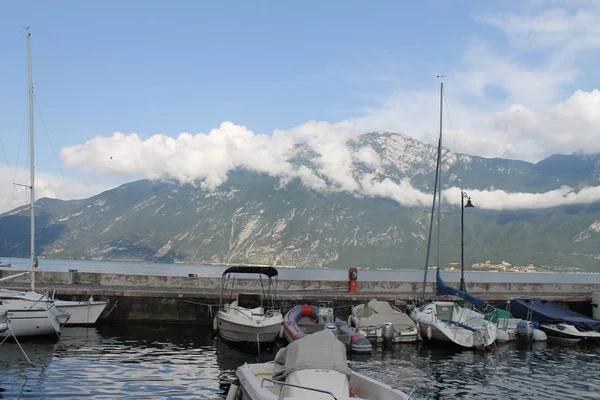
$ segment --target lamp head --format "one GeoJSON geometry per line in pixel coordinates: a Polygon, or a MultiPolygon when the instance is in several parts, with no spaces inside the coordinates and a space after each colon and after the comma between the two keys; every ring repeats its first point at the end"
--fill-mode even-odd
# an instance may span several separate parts
{"type": "Polygon", "coordinates": [[[471,199],[472,198],[468,197],[468,200],[465,206],[463,207],[468,208],[473,208],[476,207],[472,204],[471,199]]]}

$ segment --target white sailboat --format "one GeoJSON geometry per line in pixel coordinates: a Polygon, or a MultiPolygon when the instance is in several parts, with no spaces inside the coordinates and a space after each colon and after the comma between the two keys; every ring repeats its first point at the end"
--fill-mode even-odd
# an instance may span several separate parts
{"type": "MultiPolygon", "coordinates": [[[[36,294],[34,299],[25,292],[2,290],[0,294],[0,313],[6,311],[6,319],[7,329],[0,332],[0,336],[4,337],[12,334],[18,337],[60,334],[59,312],[54,303],[48,296],[36,294]]],[[[30,36],[28,32],[27,37],[29,88],[28,86],[29,102],[29,125],[30,147],[30,166],[31,186],[27,186],[30,190],[31,236],[31,248],[30,252],[31,268],[31,287],[33,292],[35,278],[33,269],[36,262],[35,247],[34,216],[35,218],[34,201],[33,126],[33,89],[30,44],[30,36]]]]}
{"type": "MultiPolygon", "coordinates": [[[[421,335],[424,340],[448,342],[464,348],[488,347],[495,342],[497,334],[497,326],[485,319],[485,315],[474,310],[462,306],[454,302],[442,301],[435,301],[413,310],[410,315],[417,325],[421,335]]],[[[438,197],[437,217],[438,241],[438,258],[439,256],[439,242],[441,190],[441,168],[443,105],[443,81],[440,87],[440,129],[437,156],[435,180],[426,261],[422,301],[425,297],[427,272],[429,268],[429,262],[430,248],[436,201],[436,193],[438,197]]],[[[438,280],[441,280],[438,269],[438,280]]]]}
{"type": "MultiPolygon", "coordinates": [[[[0,299],[5,305],[9,300],[16,309],[27,308],[26,304],[33,304],[37,306],[44,304],[46,309],[53,309],[52,314],[56,314],[54,318],[60,319],[60,323],[83,325],[94,324],[108,303],[104,301],[73,301],[55,300],[51,294],[45,293],[39,293],[35,291],[35,270],[38,264],[37,257],[35,253],[35,189],[34,138],[33,93],[32,66],[31,59],[30,32],[27,36],[28,66],[28,73],[29,83],[28,87],[29,103],[30,179],[30,186],[26,186],[30,191],[30,237],[31,287],[30,291],[17,291],[0,289],[0,299]]],[[[9,317],[12,322],[13,330],[21,324],[16,321],[24,319],[24,314],[20,311],[19,318],[9,313],[9,317]]],[[[58,324],[53,321],[50,325],[54,328],[58,334],[61,326],[55,329],[58,324]]],[[[24,334],[16,332],[14,334],[19,336],[24,334]]],[[[37,316],[38,320],[42,316],[37,316]]]]}

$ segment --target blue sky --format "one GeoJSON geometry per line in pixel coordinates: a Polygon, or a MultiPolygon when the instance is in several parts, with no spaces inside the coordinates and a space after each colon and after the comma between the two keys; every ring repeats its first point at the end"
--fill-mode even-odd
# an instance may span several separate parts
{"type": "MultiPolygon", "coordinates": [[[[23,26],[29,26],[32,37],[33,69],[36,97],[36,163],[41,176],[41,193],[62,198],[86,197],[113,185],[161,173],[153,165],[104,164],[108,158],[93,137],[113,138],[113,133],[137,134],[138,142],[114,137],[111,146],[141,157],[138,149],[162,141],[144,142],[154,135],[177,139],[182,132],[206,134],[227,121],[246,127],[253,136],[302,130],[307,121],[327,121],[322,129],[306,128],[313,136],[327,138],[329,126],[343,126],[357,134],[379,129],[400,132],[431,142],[437,133],[437,74],[447,74],[448,133],[455,150],[488,157],[496,156],[536,161],[555,152],[600,151],[596,139],[597,67],[600,31],[595,27],[600,8],[592,1],[537,0],[496,2],[431,0],[419,2],[380,1],[376,2],[343,1],[290,3],[270,1],[244,2],[157,1],[97,2],[65,1],[0,2],[0,114],[1,172],[6,177],[7,166],[26,168],[26,50],[23,26]],[[62,189],[65,179],[72,188],[69,194],[62,189]]],[[[0,211],[15,205],[14,188],[0,192],[0,211]]]]}

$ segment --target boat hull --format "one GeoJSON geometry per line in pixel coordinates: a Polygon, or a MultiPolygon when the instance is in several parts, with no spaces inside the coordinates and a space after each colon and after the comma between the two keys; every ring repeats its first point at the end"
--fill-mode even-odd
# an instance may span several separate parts
{"type": "Polygon", "coordinates": [[[496,325],[488,321],[484,320],[483,315],[479,314],[467,309],[463,309],[452,303],[448,302],[435,302],[426,306],[421,310],[416,309],[411,313],[411,317],[417,324],[419,330],[424,340],[428,340],[446,342],[452,343],[462,348],[469,348],[486,347],[491,345],[495,342],[497,334],[497,329],[496,325]],[[442,316],[442,312],[436,311],[436,307],[449,308],[456,308],[453,314],[466,316],[466,321],[470,321],[471,325],[456,321],[449,314],[447,319],[442,316]]]}
{"type": "Polygon", "coordinates": [[[233,342],[246,343],[267,343],[274,342],[277,338],[281,330],[282,318],[280,314],[263,320],[242,320],[229,316],[226,312],[219,311],[217,314],[217,328],[219,336],[226,340],[233,342]]]}
{"type": "Polygon", "coordinates": [[[69,315],[65,325],[90,325],[96,323],[96,322],[106,307],[108,302],[102,301],[73,301],[55,300],[56,306],[61,313],[68,313],[69,315]]]}
{"type": "MultiPolygon", "coordinates": [[[[315,378],[311,380],[309,386],[300,385],[306,389],[297,393],[305,396],[293,398],[327,399],[356,397],[366,399],[404,400],[410,398],[407,394],[394,389],[383,383],[354,371],[347,384],[349,393],[347,397],[333,397],[323,392],[318,392],[313,389],[331,392],[330,386],[333,382],[328,378],[327,371],[316,370],[315,378]],[[317,374],[325,372],[325,382],[318,378],[317,374]]],[[[273,363],[263,364],[245,364],[237,368],[236,374],[238,381],[234,387],[234,393],[228,394],[228,399],[260,400],[273,400],[280,399],[285,387],[273,381],[273,363]]]]}
{"type": "MultiPolygon", "coordinates": [[[[289,343],[297,340],[311,333],[325,329],[325,324],[317,324],[318,318],[319,307],[307,305],[296,305],[286,315],[283,322],[282,336],[289,343]]],[[[330,327],[335,326],[333,332],[340,341],[346,345],[351,352],[356,353],[372,353],[372,344],[364,335],[348,325],[346,322],[336,317],[332,317],[330,327]]]]}
{"type": "Polygon", "coordinates": [[[2,309],[7,311],[7,317],[9,321],[9,329],[0,332],[0,336],[4,337],[14,334],[17,338],[28,337],[54,335],[60,334],[60,325],[58,319],[58,312],[53,304],[41,302],[37,304],[24,300],[14,300],[2,299],[2,309]]]}
{"type": "Polygon", "coordinates": [[[569,343],[576,343],[582,341],[596,341],[600,342],[600,332],[592,331],[579,331],[574,326],[567,324],[540,324],[540,329],[545,332],[549,339],[569,343]]]}

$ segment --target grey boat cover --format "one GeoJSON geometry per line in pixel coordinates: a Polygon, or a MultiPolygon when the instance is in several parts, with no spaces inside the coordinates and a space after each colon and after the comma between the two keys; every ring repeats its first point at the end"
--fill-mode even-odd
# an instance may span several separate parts
{"type": "Polygon", "coordinates": [[[273,379],[283,381],[290,374],[296,371],[311,369],[323,369],[334,370],[344,374],[350,379],[351,371],[347,364],[346,351],[345,345],[337,339],[331,331],[323,330],[306,336],[289,344],[286,348],[279,350],[275,357],[273,371],[273,379]]]}
{"type": "Polygon", "coordinates": [[[394,329],[398,332],[415,327],[415,323],[407,314],[395,311],[386,301],[378,301],[377,299],[373,299],[366,304],[362,304],[354,307],[352,313],[358,319],[357,326],[359,328],[373,327],[378,328],[383,327],[384,323],[389,322],[393,324],[394,329]]]}

